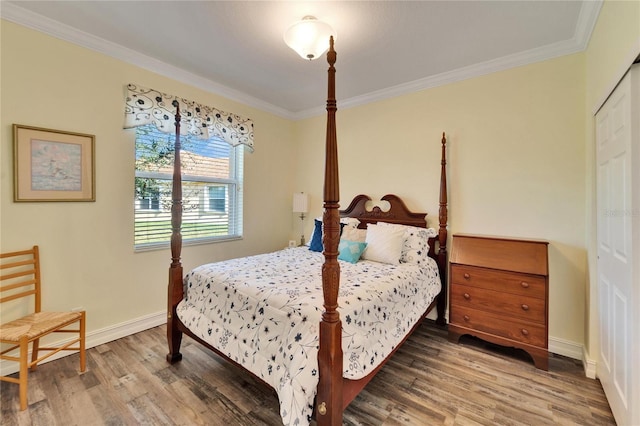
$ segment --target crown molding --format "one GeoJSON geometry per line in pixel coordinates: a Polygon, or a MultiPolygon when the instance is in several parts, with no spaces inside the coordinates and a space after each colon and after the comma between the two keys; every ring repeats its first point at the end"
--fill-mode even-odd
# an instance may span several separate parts
{"type": "MultiPolygon", "coordinates": [[[[291,120],[299,120],[325,114],[325,105],[297,112],[290,111],[182,69],[122,46],[78,30],[22,8],[14,4],[3,2],[0,12],[2,18],[46,34],[101,53],[167,77],[255,108],[291,120]]],[[[571,39],[447,72],[342,100],[337,104],[342,110],[440,86],[554,58],[580,52],[586,49],[604,0],[588,0],[583,2],[574,33],[571,39]]]]}
{"type": "Polygon", "coordinates": [[[288,119],[294,119],[294,113],[240,91],[225,86],[208,79],[123,46],[92,35],[20,7],[12,3],[3,2],[0,11],[1,18],[54,37],[100,53],[178,81],[243,104],[288,119]]]}
{"type": "Polygon", "coordinates": [[[574,38],[576,42],[581,48],[580,50],[585,50],[587,47],[592,33],[595,27],[603,2],[603,0],[583,1],[574,34],[574,38]]]}
{"type": "MultiPolygon", "coordinates": [[[[372,92],[367,94],[346,99],[338,102],[338,108],[343,109],[350,108],[432,88],[441,86],[513,68],[584,51],[588,44],[602,6],[603,0],[588,0],[583,2],[574,33],[571,39],[488,61],[465,67],[406,83],[372,92]]],[[[318,107],[295,113],[295,119],[303,119],[312,117],[323,113],[325,107],[318,107]]]]}
{"type": "MultiPolygon", "coordinates": [[[[350,108],[429,89],[501,71],[582,51],[572,39],[523,52],[476,64],[394,86],[347,99],[338,102],[338,108],[343,109],[350,108]]],[[[295,114],[295,119],[309,118],[322,113],[323,109],[319,108],[312,108],[295,114]]]]}

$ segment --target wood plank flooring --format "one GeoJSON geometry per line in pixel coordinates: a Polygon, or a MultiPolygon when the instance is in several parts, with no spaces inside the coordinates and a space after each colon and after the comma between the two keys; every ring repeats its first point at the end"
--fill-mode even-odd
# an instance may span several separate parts
{"type": "MultiPolygon", "coordinates": [[[[238,368],[227,363],[185,336],[182,347],[183,361],[172,366],[165,361],[166,348],[165,327],[161,326],[87,350],[87,372],[78,373],[78,354],[40,365],[37,371],[29,375],[29,408],[19,412],[18,385],[2,382],[0,386],[1,425],[62,425],[281,425],[276,394],[238,368]]],[[[457,345],[447,341],[446,331],[426,321],[344,412],[344,424],[352,425],[616,425],[599,381],[586,378],[578,361],[558,356],[551,356],[548,372],[537,370],[524,352],[490,345],[465,335],[457,345]]]]}

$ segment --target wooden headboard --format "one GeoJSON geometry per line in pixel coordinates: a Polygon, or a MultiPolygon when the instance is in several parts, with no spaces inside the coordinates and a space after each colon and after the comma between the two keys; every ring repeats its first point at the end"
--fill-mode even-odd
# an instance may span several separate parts
{"type": "Polygon", "coordinates": [[[367,210],[366,204],[373,200],[369,196],[361,194],[355,197],[347,208],[340,211],[340,216],[357,218],[360,222],[359,228],[366,229],[367,223],[375,223],[379,221],[390,223],[407,225],[426,228],[426,217],[427,213],[420,213],[412,212],[407,208],[405,204],[397,195],[389,194],[384,196],[380,199],[389,203],[390,207],[387,211],[383,211],[379,206],[375,205],[371,210],[367,210]]]}
{"type": "MultiPolygon", "coordinates": [[[[374,205],[369,211],[366,204],[373,201],[371,197],[361,194],[355,197],[346,209],[340,211],[340,216],[357,218],[360,222],[357,228],[366,229],[368,223],[376,224],[379,221],[388,223],[427,228],[426,213],[410,211],[399,196],[392,194],[388,194],[382,197],[380,201],[385,201],[389,203],[389,209],[385,211],[380,206],[374,205]]],[[[431,237],[429,240],[429,251],[428,255],[433,258],[438,262],[439,260],[438,255],[435,250],[438,237],[431,237]]]]}

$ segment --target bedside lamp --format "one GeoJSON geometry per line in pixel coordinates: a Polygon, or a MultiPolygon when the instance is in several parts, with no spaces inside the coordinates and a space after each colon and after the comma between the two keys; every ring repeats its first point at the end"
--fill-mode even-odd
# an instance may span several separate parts
{"type": "Polygon", "coordinates": [[[304,221],[305,215],[308,211],[308,203],[309,199],[307,194],[302,192],[298,193],[294,193],[293,198],[293,213],[300,213],[301,225],[301,237],[300,244],[301,246],[305,244],[304,231],[304,221]]]}

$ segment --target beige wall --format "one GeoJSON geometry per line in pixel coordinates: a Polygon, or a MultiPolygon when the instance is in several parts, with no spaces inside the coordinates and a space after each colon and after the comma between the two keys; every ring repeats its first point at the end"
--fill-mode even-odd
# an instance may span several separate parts
{"type": "Polygon", "coordinates": [[[273,166],[294,164],[293,126],[291,122],[124,63],[106,56],[2,20],[1,37],[1,182],[1,250],[6,251],[41,245],[45,309],[69,309],[82,306],[88,311],[88,333],[166,310],[166,285],[170,254],[169,249],[135,253],[133,247],[133,220],[134,130],[122,130],[125,86],[130,81],[252,118],[255,125],[256,153],[245,155],[245,195],[244,240],[187,247],[183,253],[184,267],[189,268],[204,262],[274,250],[285,246],[292,232],[291,195],[294,190],[292,168],[273,166]],[[96,135],[96,201],[76,203],[13,203],[12,123],[92,134],[96,135]]]}
{"type": "MultiPolygon", "coordinates": [[[[431,212],[427,222],[437,227],[441,135],[444,130],[448,134],[449,234],[461,232],[547,239],[550,243],[550,336],[561,342],[567,341],[582,345],[584,338],[585,227],[584,208],[585,199],[584,94],[584,55],[576,54],[346,110],[338,110],[337,118],[342,206],[346,207],[352,196],[363,193],[379,198],[387,193],[394,193],[406,199],[410,209],[431,212]]],[[[297,128],[300,154],[296,178],[312,196],[313,215],[320,215],[323,165],[317,161],[323,157],[324,129],[325,117],[299,121],[297,128]]],[[[336,65],[338,87],[340,83],[339,61],[336,65]]]]}
{"type": "Polygon", "coordinates": [[[585,346],[587,361],[598,362],[598,308],[596,270],[597,263],[596,252],[596,202],[595,127],[594,114],[632,63],[640,53],[640,1],[605,1],[602,8],[585,55],[586,61],[585,143],[586,147],[586,191],[587,195],[586,204],[587,219],[586,238],[588,250],[588,270],[586,286],[586,308],[585,327],[586,331],[585,346]]]}

